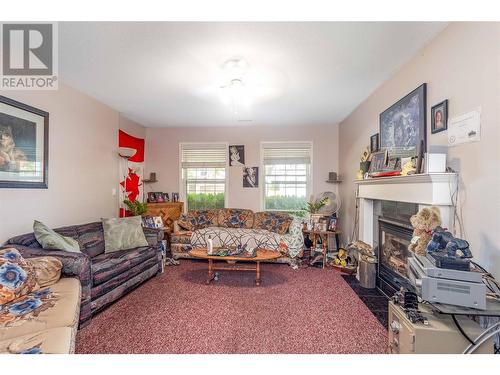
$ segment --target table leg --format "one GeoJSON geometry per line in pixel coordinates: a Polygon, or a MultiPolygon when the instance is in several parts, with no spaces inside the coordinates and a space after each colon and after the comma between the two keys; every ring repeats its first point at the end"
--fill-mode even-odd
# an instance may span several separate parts
{"type": "Polygon", "coordinates": [[[208,259],[208,272],[206,284],[210,284],[211,280],[212,282],[213,276],[212,263],[212,259],[208,259]]]}
{"type": "Polygon", "coordinates": [[[259,286],[260,286],[261,278],[260,266],[260,262],[258,260],[256,263],[256,285],[259,286]]]}

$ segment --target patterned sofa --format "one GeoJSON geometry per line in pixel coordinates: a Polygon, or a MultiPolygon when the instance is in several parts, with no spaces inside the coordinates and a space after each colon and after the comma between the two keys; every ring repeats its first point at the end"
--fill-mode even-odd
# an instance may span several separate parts
{"type": "MultiPolygon", "coordinates": [[[[57,282],[45,285],[0,306],[0,353],[19,354],[37,354],[41,353],[56,354],[69,354],[74,352],[74,347],[79,318],[81,295],[81,287],[77,278],[60,278],[57,282]]],[[[5,260],[14,260],[26,264],[16,249],[4,248],[0,256],[5,260]]],[[[25,277],[30,284],[29,275],[25,277]]]]}
{"type": "Polygon", "coordinates": [[[33,233],[26,234],[11,238],[7,242],[7,246],[15,248],[26,258],[45,256],[54,256],[63,262],[62,276],[78,278],[81,284],[80,328],[84,326],[90,322],[92,315],[109,305],[135,287],[160,272],[162,263],[162,258],[159,246],[164,234],[159,229],[143,228],[149,246],[108,253],[104,254],[104,235],[101,221],[87,224],[71,226],[55,229],[56,233],[76,239],[80,245],[81,253],[68,252],[59,250],[43,249],[36,239],[33,233]]]}
{"type": "Polygon", "coordinates": [[[182,215],[175,224],[175,230],[171,237],[171,248],[172,256],[176,259],[190,257],[188,253],[191,249],[206,247],[209,236],[211,237],[215,246],[234,246],[246,244],[250,247],[258,247],[278,251],[283,255],[275,262],[293,264],[296,258],[301,255],[303,247],[303,240],[301,218],[295,218],[288,213],[270,212],[255,212],[244,209],[221,209],[219,210],[194,210],[182,215]]]}

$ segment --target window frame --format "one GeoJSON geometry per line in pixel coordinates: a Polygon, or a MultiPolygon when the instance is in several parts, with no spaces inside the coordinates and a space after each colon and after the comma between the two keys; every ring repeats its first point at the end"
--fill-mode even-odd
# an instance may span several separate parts
{"type": "Polygon", "coordinates": [[[228,156],[229,144],[228,142],[179,142],[178,154],[179,166],[178,164],[179,182],[179,190],[180,200],[184,202],[183,209],[184,214],[188,211],[187,190],[187,180],[183,178],[182,155],[183,145],[195,146],[199,146],[208,145],[217,145],[225,147],[225,178],[224,201],[224,208],[228,207],[229,195],[229,160],[228,156]]]}
{"type": "Polygon", "coordinates": [[[297,211],[295,210],[288,210],[266,209],[265,205],[266,193],[266,188],[264,156],[264,150],[266,145],[284,145],[292,147],[295,145],[301,145],[308,144],[310,152],[310,162],[308,170],[309,174],[306,177],[306,201],[308,200],[313,191],[313,173],[314,157],[313,159],[314,151],[314,146],[313,141],[260,141],[260,159],[259,178],[261,182],[261,199],[260,205],[261,211],[277,212],[281,211],[290,212],[297,211]]]}

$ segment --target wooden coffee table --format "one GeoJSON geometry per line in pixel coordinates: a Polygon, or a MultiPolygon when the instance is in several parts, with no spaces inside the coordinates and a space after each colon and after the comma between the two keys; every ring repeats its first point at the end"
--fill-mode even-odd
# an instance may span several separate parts
{"type": "Polygon", "coordinates": [[[210,284],[214,277],[214,271],[218,270],[231,271],[256,271],[256,285],[259,287],[261,280],[260,262],[272,260],[281,257],[281,254],[277,251],[262,249],[258,249],[256,257],[250,258],[246,258],[234,256],[219,256],[207,255],[207,248],[199,248],[189,251],[189,255],[195,258],[208,260],[208,274],[206,283],[210,284]],[[214,265],[214,260],[219,261],[225,261],[227,264],[214,265]],[[247,263],[245,265],[237,264],[237,262],[247,263]],[[253,265],[250,263],[256,263],[253,265]]]}

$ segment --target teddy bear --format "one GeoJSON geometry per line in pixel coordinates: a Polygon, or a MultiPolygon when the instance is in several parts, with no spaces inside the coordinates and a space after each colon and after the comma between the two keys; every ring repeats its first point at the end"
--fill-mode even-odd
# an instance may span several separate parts
{"type": "Polygon", "coordinates": [[[432,237],[432,230],[441,225],[441,216],[439,208],[432,206],[423,208],[416,214],[411,217],[410,221],[413,227],[413,236],[408,249],[418,255],[425,256],[427,245],[432,237]]]}

